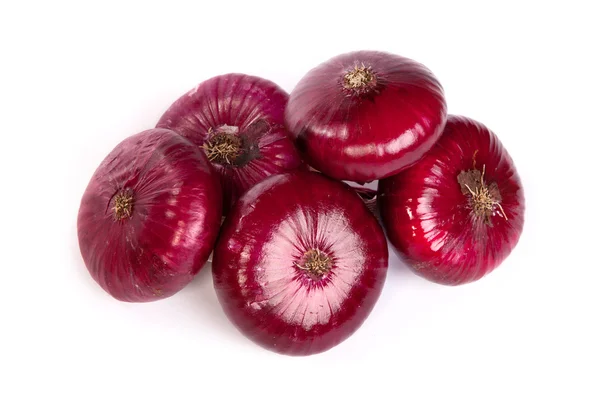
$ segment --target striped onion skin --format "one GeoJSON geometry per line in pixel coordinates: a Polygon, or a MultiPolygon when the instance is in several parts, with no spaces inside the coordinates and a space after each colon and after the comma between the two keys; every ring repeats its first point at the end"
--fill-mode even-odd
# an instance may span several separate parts
{"type": "Polygon", "coordinates": [[[164,129],[151,129],[126,138],[108,154],[95,171],[81,199],[77,222],[78,240],[82,257],[89,272],[96,282],[115,299],[128,302],[150,302],[170,297],[185,287],[205,264],[216,241],[220,227],[222,198],[218,179],[206,157],[196,146],[172,131],[164,129]]]}
{"type": "Polygon", "coordinates": [[[313,172],[296,171],[271,177],[255,186],[240,198],[225,221],[213,257],[213,279],[218,298],[227,316],[246,337],[269,350],[288,355],[308,355],[326,351],[343,341],[359,328],[370,313],[379,297],[386,277],[388,258],[387,243],[382,229],[375,218],[350,186],[313,172]],[[317,250],[328,263],[328,267],[318,275],[307,268],[306,255],[317,250]]]}
{"type": "Polygon", "coordinates": [[[408,170],[379,182],[379,205],[387,235],[391,243],[416,273],[434,282],[449,285],[459,285],[478,280],[496,268],[511,252],[518,243],[524,224],[525,202],[523,187],[513,160],[496,135],[481,123],[461,116],[449,116],[443,135],[430,152],[416,165],[408,170]],[[497,188],[497,200],[485,214],[477,213],[473,195],[459,179],[467,171],[478,171],[476,182],[470,186],[477,186],[482,174],[484,185],[491,188],[497,188]]]}
{"type": "Polygon", "coordinates": [[[285,123],[304,159],[314,168],[336,179],[360,182],[367,182],[391,176],[414,164],[430,149],[441,134],[446,117],[446,104],[442,86],[428,68],[410,59],[385,52],[371,51],[359,51],[339,55],[309,71],[291,92],[285,115],[285,123]]]}
{"type": "Polygon", "coordinates": [[[223,210],[225,214],[239,196],[252,186],[271,175],[295,169],[302,165],[301,158],[285,130],[283,118],[285,106],[288,100],[288,94],[275,83],[259,77],[234,73],[214,77],[201,83],[174,102],[159,120],[157,127],[174,130],[201,148],[206,146],[212,135],[223,129],[243,140],[243,153],[237,163],[230,164],[213,160],[213,166],[219,174],[223,193],[223,210]]]}

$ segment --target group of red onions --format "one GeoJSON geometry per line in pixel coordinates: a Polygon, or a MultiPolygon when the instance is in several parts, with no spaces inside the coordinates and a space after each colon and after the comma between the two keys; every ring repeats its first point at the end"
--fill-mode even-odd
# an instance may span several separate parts
{"type": "Polygon", "coordinates": [[[78,239],[83,259],[94,280],[115,299],[132,302],[144,302],[167,298],[187,286],[213,253],[212,272],[217,296],[227,316],[242,333],[261,346],[283,354],[306,355],[326,351],[350,336],[365,321],[380,295],[388,268],[388,248],[381,222],[394,249],[412,270],[431,281],[452,286],[474,281],[496,268],[516,246],[523,228],[525,206],[522,186],[513,162],[496,135],[480,123],[464,117],[448,115],[442,86],[426,67],[409,59],[384,52],[360,51],[337,56],[309,71],[289,95],[269,80],[241,74],[221,75],[203,82],[173,103],[154,128],[134,135],[119,143],[97,168],[83,196],[78,217],[78,239]],[[359,185],[378,180],[376,199],[373,193],[359,185]]]}

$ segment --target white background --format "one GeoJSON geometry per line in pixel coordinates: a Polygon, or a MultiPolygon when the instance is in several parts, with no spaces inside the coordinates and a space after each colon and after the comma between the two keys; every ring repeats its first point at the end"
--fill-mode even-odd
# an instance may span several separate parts
{"type": "Polygon", "coordinates": [[[542,399],[552,395],[561,399],[599,399],[599,252],[598,126],[600,81],[598,13],[592,9],[593,1],[544,2],[467,2],[287,1],[265,4],[255,1],[213,2],[38,1],[3,1],[0,7],[0,234],[0,399],[198,399],[202,398],[319,399],[542,399]],[[476,118],[495,131],[513,156],[525,186],[527,202],[526,225],[519,245],[499,269],[479,282],[460,287],[443,287],[416,277],[392,255],[387,282],[380,301],[362,328],[343,344],[323,354],[302,358],[285,357],[263,350],[240,335],[222,313],[213,290],[209,268],[205,268],[188,288],[171,298],[151,304],[124,304],[112,299],[92,281],[80,258],[76,235],[76,216],[82,192],[98,163],[122,138],[153,126],[172,101],[199,82],[221,73],[241,72],[270,78],[289,92],[307,70],[339,53],[359,49],[385,50],[416,59],[431,68],[445,87],[450,112],[476,118]]]}

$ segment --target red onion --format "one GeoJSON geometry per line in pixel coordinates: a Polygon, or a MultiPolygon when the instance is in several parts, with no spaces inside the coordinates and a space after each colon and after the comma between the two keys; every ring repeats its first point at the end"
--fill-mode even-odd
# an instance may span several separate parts
{"type": "Polygon", "coordinates": [[[200,84],[177,100],[165,113],[156,126],[176,131],[204,150],[220,175],[224,198],[224,212],[226,212],[242,193],[268,176],[298,168],[302,162],[300,157],[283,125],[283,114],[289,95],[273,82],[257,77],[240,74],[227,74],[210,79],[200,84]]]}
{"type": "Polygon", "coordinates": [[[418,161],[433,145],[441,134],[446,117],[446,105],[441,85],[427,68],[409,59],[388,53],[369,51],[361,51],[339,55],[313,69],[304,76],[291,93],[285,115],[285,122],[305,160],[313,167],[332,177],[342,180],[365,182],[383,178],[397,173],[418,161]]]}
{"type": "Polygon", "coordinates": [[[380,210],[390,242],[403,256],[411,268],[420,275],[435,282],[450,285],[456,285],[478,280],[498,266],[516,246],[523,228],[525,203],[522,185],[516,169],[510,156],[494,133],[478,122],[463,117],[449,116],[443,135],[431,151],[415,167],[379,182],[380,210]]]}
{"type": "Polygon", "coordinates": [[[78,216],[78,234],[81,253],[88,270],[101,287],[118,300],[134,302],[147,302],[171,296],[189,283],[206,261],[216,240],[220,226],[222,198],[218,179],[203,152],[194,145],[174,132],[164,129],[152,129],[125,139],[107,156],[94,173],[82,198],[78,216]]]}
{"type": "Polygon", "coordinates": [[[220,237],[214,251],[213,266],[213,277],[219,300],[228,317],[246,336],[267,349],[288,355],[307,355],[324,351],[338,344],[351,335],[367,318],[380,294],[386,276],[388,254],[386,240],[381,227],[353,189],[341,182],[334,181],[320,174],[304,171],[298,171],[272,177],[258,184],[241,197],[224,223],[220,237]]]}
{"type": "Polygon", "coordinates": [[[355,191],[363,201],[369,210],[379,219],[379,213],[377,207],[377,191],[366,187],[354,187],[355,191]]]}

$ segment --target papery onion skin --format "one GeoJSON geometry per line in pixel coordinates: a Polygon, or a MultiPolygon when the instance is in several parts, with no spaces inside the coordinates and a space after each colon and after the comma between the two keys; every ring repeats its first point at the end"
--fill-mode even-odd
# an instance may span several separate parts
{"type": "Polygon", "coordinates": [[[216,240],[220,226],[222,199],[218,178],[202,150],[174,132],[164,129],[151,129],[129,137],[116,146],[95,171],[82,197],[77,223],[80,252],[90,273],[103,289],[118,300],[130,302],[149,302],[169,297],[187,285],[206,262],[216,240]],[[125,211],[119,212],[119,206],[132,206],[125,211]]]}
{"type": "Polygon", "coordinates": [[[214,285],[220,302],[228,317],[243,334],[265,348],[285,355],[308,355],[326,351],[344,340],[360,327],[373,308],[381,292],[386,277],[388,257],[387,244],[382,228],[354,191],[348,185],[311,172],[297,171],[271,177],[255,186],[242,196],[224,223],[220,237],[214,251],[213,266],[214,285]],[[322,257],[316,261],[330,260],[323,275],[313,275],[305,256],[318,249],[322,257]]]}
{"type": "Polygon", "coordinates": [[[496,135],[482,124],[468,118],[457,116],[449,116],[443,135],[433,148],[418,164],[408,170],[379,182],[379,205],[388,238],[393,246],[416,273],[432,281],[447,285],[460,285],[478,280],[496,268],[511,252],[518,243],[524,224],[525,200],[522,184],[512,159],[496,135]],[[498,202],[491,205],[489,215],[479,215],[474,208],[474,198],[458,179],[461,173],[476,170],[482,172],[485,185],[491,187],[497,186],[498,202]]]}
{"type": "Polygon", "coordinates": [[[373,214],[376,218],[380,218],[377,201],[377,190],[372,189],[365,187],[354,187],[355,192],[356,192],[368,208],[373,214]]]}
{"type": "Polygon", "coordinates": [[[383,52],[371,51],[359,51],[339,55],[309,71],[291,92],[285,115],[285,122],[305,160],[308,164],[327,175],[340,180],[367,182],[393,175],[415,163],[431,148],[441,134],[446,118],[446,104],[442,86],[434,76],[425,66],[407,58],[383,52]],[[347,73],[363,68],[370,68],[372,80],[366,84],[366,91],[359,91],[345,86],[347,73]]]}
{"type": "Polygon", "coordinates": [[[231,127],[233,134],[246,139],[246,155],[241,159],[244,165],[235,166],[213,161],[213,166],[219,174],[223,192],[225,214],[241,194],[254,185],[271,175],[296,169],[303,164],[300,156],[289,137],[284,125],[283,114],[289,95],[276,84],[268,80],[254,76],[233,73],[214,77],[201,83],[175,101],[159,120],[157,127],[175,130],[198,146],[206,146],[213,132],[224,126],[231,127]]]}

